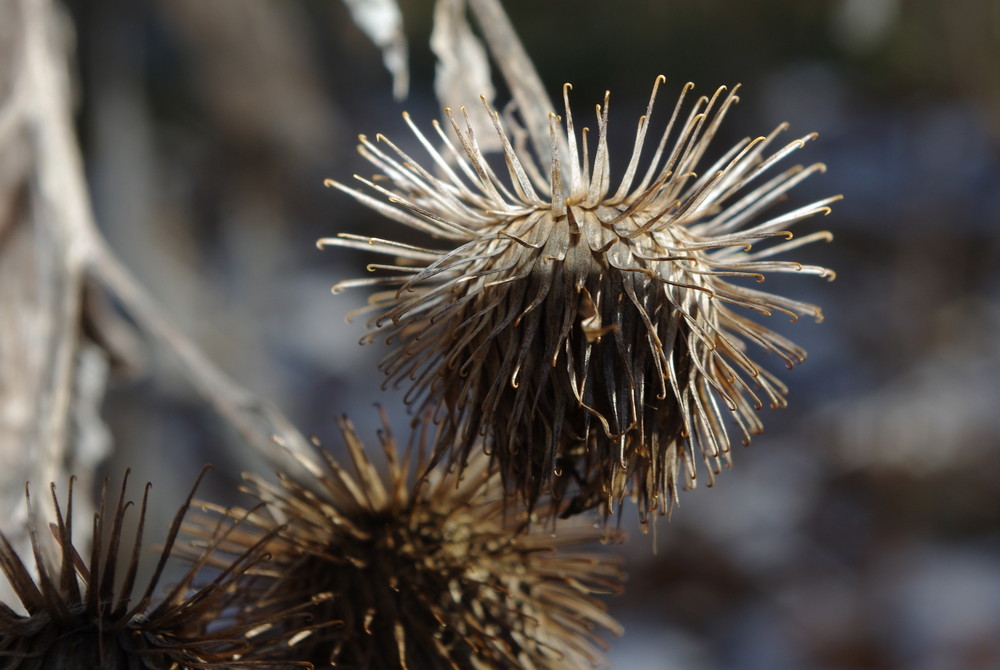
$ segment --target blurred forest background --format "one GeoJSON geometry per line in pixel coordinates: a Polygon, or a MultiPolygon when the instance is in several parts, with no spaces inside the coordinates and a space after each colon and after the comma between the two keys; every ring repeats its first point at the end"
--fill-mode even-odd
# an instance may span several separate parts
{"type": "MultiPolygon", "coordinates": [[[[612,147],[628,145],[656,74],[667,75],[666,102],[690,79],[703,94],[720,84],[743,83],[742,100],[723,124],[716,150],[789,120],[793,137],[817,130],[821,137],[795,160],[827,163],[828,173],[811,178],[791,196],[799,204],[842,192],[832,215],[809,225],[830,227],[835,243],[797,250],[794,259],[831,266],[840,275],[834,283],[792,277],[780,290],[825,307],[826,322],[770,323],[810,351],[807,363],[792,372],[771,366],[791,388],[789,409],[764,415],[765,430],[712,487],[684,493],[672,519],[659,522],[655,540],[636,531],[633,509],[625,512],[628,591],[608,604],[627,629],[610,654],[622,670],[946,670],[1000,667],[1000,130],[1000,2],[993,0],[700,0],[509,0],[504,4],[554,98],[563,82],[573,82],[573,105],[582,120],[610,88],[612,147]]],[[[337,0],[70,0],[76,38],[78,127],[98,223],[115,250],[165,307],[168,315],[235,379],[281,408],[303,432],[336,446],[335,418],[344,412],[372,439],[377,426],[376,402],[388,407],[401,434],[408,425],[400,394],[380,392],[382,345],[357,346],[364,325],[343,320],[366,300],[363,290],[331,297],[330,284],[362,273],[372,258],[342,250],[317,251],[314,240],[340,231],[400,237],[401,230],[321,183],[372,170],[355,152],[356,134],[381,132],[412,148],[400,113],[407,108],[422,128],[439,114],[433,91],[434,60],[429,47],[432,0],[402,1],[411,68],[410,97],[396,102],[381,56],[337,0]]],[[[168,516],[205,461],[218,466],[208,496],[223,500],[243,470],[265,467],[175,370],[172,356],[136,346],[136,360],[118,362],[103,411],[115,445],[106,472],[134,467],[137,480],[151,480],[168,516]]]]}

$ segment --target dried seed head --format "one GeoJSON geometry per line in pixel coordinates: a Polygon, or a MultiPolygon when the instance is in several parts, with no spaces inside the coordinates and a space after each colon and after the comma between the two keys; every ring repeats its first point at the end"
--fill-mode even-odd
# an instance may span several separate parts
{"type": "Polygon", "coordinates": [[[38,576],[36,580],[4,536],[0,533],[0,565],[25,611],[24,615],[0,603],[0,667],[11,670],[182,670],[198,668],[287,668],[307,665],[279,660],[288,636],[295,633],[287,615],[261,612],[242,604],[240,587],[246,571],[264,558],[261,547],[250,547],[207,584],[195,584],[199,571],[212,557],[213,546],[200,554],[188,573],[154,606],[154,595],[195,489],[176,515],[151,579],[134,599],[149,487],[145,488],[134,534],[125,530],[127,511],[134,504],[126,499],[127,471],[117,503],[112,507],[105,498],[107,481],[94,517],[93,546],[86,561],[74,546],[72,535],[72,478],[64,515],[51,485],[57,521],[51,526],[58,546],[58,567],[46,562],[33,518],[29,529],[38,576]],[[273,619],[282,624],[281,628],[269,626],[273,619]],[[279,634],[257,634],[269,628],[279,634]],[[128,560],[122,566],[119,553],[128,560]]]}
{"type": "Polygon", "coordinates": [[[390,218],[444,241],[444,249],[419,248],[386,240],[343,234],[319,243],[367,249],[399,258],[394,265],[370,265],[391,275],[341,282],[334,291],[353,286],[389,286],[390,290],[374,294],[364,312],[375,314],[366,341],[382,336],[399,344],[380,364],[391,380],[412,385],[407,399],[433,409],[445,430],[444,445],[462,445],[448,457],[463,466],[477,435],[486,434],[503,477],[532,505],[548,486],[560,497],[575,487],[579,492],[565,513],[604,502],[605,519],[628,493],[636,497],[643,522],[652,510],[666,514],[680,486],[695,484],[698,452],[712,477],[729,460],[731,445],[725,422],[733,419],[745,441],[761,430],[758,409],[785,406],[786,386],[748,356],[749,344],[757,345],[791,366],[805,357],[804,350],[748,317],[748,313],[822,316],[817,307],[750,287],[772,272],[833,277],[828,269],[773,258],[802,245],[831,237],[824,231],[793,239],[790,226],[828,210],[835,196],[775,215],[763,215],[801,181],[825,166],[774,168],[815,135],[809,135],[774,149],[784,124],[766,137],[746,139],[703,168],[710,141],[738,96],[722,88],[685,110],[686,84],[656,144],[646,143],[661,77],[656,81],[621,182],[612,191],[608,139],[608,95],[597,108],[598,142],[591,161],[586,127],[578,138],[564,87],[565,120],[551,116],[551,161],[545,176],[525,145],[525,132],[486,105],[503,148],[505,178],[481,154],[464,108],[465,127],[446,109],[457,144],[435,123],[442,150],[405,118],[434,165],[426,168],[381,135],[376,144],[362,136],[359,151],[382,172],[371,181],[358,178],[389,203],[333,181],[327,182],[390,218]]]}
{"type": "MultiPolygon", "coordinates": [[[[419,461],[411,468],[412,448],[401,458],[387,426],[379,435],[388,464],[388,475],[380,476],[348,420],[339,424],[354,468],[352,475],[326,452],[317,449],[322,465],[302,461],[314,474],[308,481],[282,476],[276,485],[255,476],[247,476],[247,491],[265,503],[263,512],[250,515],[243,537],[232,536],[234,552],[278,528],[276,539],[267,545],[273,557],[261,577],[267,586],[259,596],[262,602],[284,603],[289,607],[312,602],[316,632],[296,642],[304,657],[321,666],[382,669],[523,668],[590,668],[603,665],[601,628],[620,634],[619,625],[607,615],[594,593],[617,591],[622,583],[618,561],[588,554],[561,552],[600,538],[594,530],[568,529],[555,537],[550,533],[523,533],[524,516],[501,502],[502,490],[498,476],[487,472],[487,458],[477,455],[461,475],[434,471],[415,481],[413,472],[425,472],[424,435],[419,436],[419,461]]],[[[228,514],[247,515],[243,510],[229,510],[228,514]]]]}

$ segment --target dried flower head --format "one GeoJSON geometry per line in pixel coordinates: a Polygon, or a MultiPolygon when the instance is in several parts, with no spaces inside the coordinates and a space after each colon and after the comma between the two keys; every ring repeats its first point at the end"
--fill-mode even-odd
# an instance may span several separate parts
{"type": "Polygon", "coordinates": [[[36,580],[4,536],[0,533],[0,566],[25,610],[23,614],[0,603],[0,668],[7,670],[184,670],[198,668],[288,668],[308,665],[280,660],[278,654],[287,649],[291,618],[287,613],[263,612],[243,603],[239,587],[247,570],[265,557],[260,546],[249,547],[207,584],[195,585],[196,576],[212,555],[212,548],[201,554],[181,580],[154,606],[154,596],[195,489],[177,513],[153,574],[138,598],[134,598],[149,488],[144,491],[135,532],[126,532],[126,515],[133,503],[126,500],[127,473],[116,505],[106,504],[106,481],[94,519],[92,548],[86,561],[72,542],[72,478],[64,515],[51,485],[57,522],[51,526],[58,548],[58,567],[46,561],[33,516],[29,530],[38,576],[36,580]],[[128,559],[121,565],[119,552],[128,559]]]}
{"type": "MultiPolygon", "coordinates": [[[[272,557],[263,576],[270,581],[260,600],[294,605],[312,602],[316,624],[337,622],[296,643],[317,666],[382,669],[522,668],[591,668],[604,664],[600,629],[621,632],[594,594],[619,590],[621,577],[617,561],[588,554],[560,552],[600,538],[594,530],[568,529],[559,533],[521,533],[524,517],[502,503],[502,487],[497,475],[487,472],[487,459],[479,454],[462,474],[433,471],[415,482],[411,468],[412,446],[402,459],[387,426],[379,434],[389,473],[382,477],[368,457],[351,423],[344,418],[340,424],[354,470],[353,476],[326,452],[318,449],[322,465],[301,459],[312,474],[308,481],[282,476],[276,485],[255,476],[247,476],[247,491],[265,503],[262,514],[249,514],[243,536],[232,535],[234,551],[279,527],[276,539],[267,545],[272,557]]],[[[420,434],[416,472],[424,472],[426,432],[420,434]]],[[[227,510],[227,514],[246,515],[243,510],[227,510]]]]}
{"type": "Polygon", "coordinates": [[[789,367],[805,358],[804,350],[748,317],[747,313],[822,316],[818,307],[748,287],[773,272],[833,277],[829,269],[774,259],[775,255],[831,235],[820,231],[793,240],[788,227],[828,210],[835,196],[773,216],[763,215],[796,185],[825,166],[773,168],[815,135],[773,148],[784,124],[766,137],[746,138],[703,169],[702,160],[724,116],[739,98],[723,87],[685,111],[686,84],[658,141],[649,149],[647,138],[661,77],[657,79],[621,181],[612,191],[608,138],[608,95],[597,109],[598,143],[591,155],[586,127],[578,138],[564,86],[565,120],[550,116],[551,147],[527,148],[526,132],[483,102],[502,145],[503,169],[493,167],[480,150],[464,107],[465,127],[446,109],[456,143],[435,123],[441,151],[404,115],[434,165],[427,168],[381,135],[376,138],[387,150],[363,137],[358,151],[382,173],[365,183],[388,203],[332,180],[327,182],[391,219],[442,240],[445,249],[420,248],[386,240],[343,234],[319,243],[366,249],[397,257],[395,264],[368,266],[392,275],[341,282],[333,291],[355,286],[390,286],[372,296],[365,312],[374,314],[366,341],[381,336],[400,344],[380,364],[391,381],[413,383],[407,399],[434,409],[445,430],[444,445],[461,445],[450,459],[463,466],[478,433],[488,434],[502,476],[531,504],[550,485],[558,497],[575,482],[580,491],[569,511],[606,501],[605,515],[629,492],[637,499],[643,521],[651,510],[667,513],[680,484],[694,485],[698,451],[713,476],[731,456],[726,417],[734,419],[745,442],[762,428],[756,412],[764,405],[785,406],[786,386],[747,355],[750,343],[776,355],[789,367]],[[535,156],[552,156],[544,173],[535,156]]]}

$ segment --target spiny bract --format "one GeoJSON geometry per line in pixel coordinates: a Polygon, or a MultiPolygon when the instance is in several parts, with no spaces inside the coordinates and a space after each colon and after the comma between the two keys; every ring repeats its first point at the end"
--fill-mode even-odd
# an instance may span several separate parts
{"type": "Polygon", "coordinates": [[[350,234],[320,240],[319,244],[355,247],[397,257],[395,264],[368,266],[392,275],[340,282],[333,291],[355,286],[391,286],[373,295],[364,311],[373,315],[366,341],[382,336],[398,345],[380,364],[391,381],[412,384],[407,399],[433,409],[445,432],[438,453],[463,467],[477,435],[484,434],[504,480],[532,505],[548,487],[558,497],[577,491],[561,512],[570,513],[604,502],[604,518],[629,493],[637,500],[643,522],[652,510],[667,513],[680,485],[694,485],[698,451],[713,476],[731,456],[726,417],[733,419],[745,442],[763,427],[756,413],[763,405],[785,406],[786,386],[747,355],[751,342],[778,357],[789,367],[805,358],[804,350],[748,317],[751,313],[822,316],[818,307],[748,287],[773,272],[833,277],[828,269],[773,258],[802,245],[832,237],[824,231],[793,239],[788,227],[828,210],[834,196],[776,215],[763,215],[803,179],[826,168],[821,164],[773,169],[814,135],[773,148],[785,124],[767,136],[743,140],[703,169],[700,165],[721,122],[738,97],[723,87],[684,110],[691,84],[685,85],[652,154],[644,153],[660,76],[639,124],[631,154],[618,187],[612,191],[608,138],[608,94],[597,108],[597,151],[590,160],[586,127],[578,138],[564,86],[565,119],[550,115],[551,147],[527,147],[526,132],[483,101],[502,146],[503,171],[492,165],[480,150],[464,107],[465,128],[446,110],[457,145],[435,121],[440,150],[404,115],[434,167],[425,167],[385,137],[376,137],[388,152],[362,136],[359,150],[382,174],[364,182],[387,202],[331,180],[327,182],[391,219],[440,239],[446,248],[432,249],[350,234]],[[545,177],[539,167],[540,155],[549,163],[545,177]]]}
{"type": "Polygon", "coordinates": [[[154,595],[171,554],[185,514],[190,506],[194,488],[176,515],[151,577],[135,594],[149,490],[146,484],[135,530],[127,530],[126,516],[133,503],[126,499],[127,471],[116,505],[106,501],[106,481],[93,522],[93,544],[86,561],[72,541],[72,479],[65,509],[60,507],[52,484],[56,522],[51,527],[56,540],[58,565],[53,566],[44,557],[29,498],[30,535],[37,574],[35,578],[6,538],[0,533],[0,567],[25,611],[20,614],[8,604],[0,604],[0,669],[9,670],[165,670],[283,668],[312,666],[288,659],[288,640],[307,627],[297,612],[265,610],[243,596],[247,571],[266,557],[260,545],[250,546],[232,561],[221,561],[213,554],[216,546],[234,526],[220,523],[207,531],[208,546],[192,553],[193,564],[162,598],[154,595]],[[212,580],[198,576],[208,562],[222,563],[212,580]],[[128,561],[119,561],[119,551],[128,561]]]}
{"type": "MultiPolygon", "coordinates": [[[[223,548],[235,554],[269,534],[276,534],[266,545],[272,557],[261,573],[259,600],[294,608],[306,604],[318,629],[297,641],[296,649],[319,667],[369,668],[373,670],[519,667],[546,670],[604,667],[602,629],[620,634],[620,628],[595,595],[621,590],[621,567],[616,559],[584,553],[566,553],[601,538],[597,531],[570,526],[553,536],[550,530],[524,532],[525,513],[505,505],[499,475],[489,473],[486,456],[476,453],[465,472],[427,471],[423,454],[411,465],[412,448],[403,457],[387,427],[379,435],[389,468],[386,475],[379,474],[349,420],[339,424],[356,474],[352,474],[327,452],[317,448],[318,462],[299,456],[309,476],[281,476],[276,485],[256,476],[247,476],[247,491],[264,504],[254,513],[236,509],[216,511],[248,520],[223,548]]],[[[424,454],[426,427],[416,437],[424,454]]]]}

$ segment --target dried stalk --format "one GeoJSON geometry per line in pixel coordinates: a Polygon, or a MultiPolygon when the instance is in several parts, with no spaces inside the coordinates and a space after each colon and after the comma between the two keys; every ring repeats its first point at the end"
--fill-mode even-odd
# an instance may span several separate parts
{"type": "MultiPolygon", "coordinates": [[[[97,228],[86,185],[81,154],[74,134],[64,16],[52,0],[13,0],[0,6],[0,46],[3,50],[0,90],[0,199],[0,305],[6,317],[0,336],[0,362],[8,363],[0,373],[0,450],[5,463],[2,491],[21,499],[25,479],[37,487],[92,471],[107,450],[97,409],[103,396],[107,357],[84,335],[83,322],[101,319],[84,302],[85,285],[94,281],[120,303],[129,317],[157,344],[173,351],[185,376],[246,441],[272,463],[287,468],[292,460],[274,442],[307,454],[307,442],[278,409],[249,393],[215,366],[170,320],[108,247],[97,228]]],[[[22,505],[12,503],[3,530],[19,550],[24,546],[22,505]]]]}
{"type": "MultiPolygon", "coordinates": [[[[86,228],[90,214],[78,151],[66,151],[67,145],[75,148],[67,94],[66,69],[60,66],[55,51],[63,41],[53,7],[43,0],[22,0],[4,4],[0,12],[5,30],[2,37],[7,88],[0,109],[0,139],[5,177],[0,193],[5,211],[0,258],[0,305],[6,317],[0,335],[0,401],[3,407],[0,440],[4,465],[1,484],[7,511],[2,529],[18,550],[27,549],[23,487],[27,479],[42,487],[50,481],[65,481],[68,470],[79,471],[84,480],[107,450],[106,434],[95,409],[103,396],[106,359],[82,334],[83,300],[89,244],[86,228]]],[[[36,510],[41,520],[51,518],[45,511],[36,510]]]]}
{"type": "Polygon", "coordinates": [[[209,358],[166,317],[164,312],[147,291],[102,240],[97,240],[91,269],[95,277],[123,306],[144,332],[162,346],[172,350],[189,381],[239,433],[246,442],[257,449],[270,463],[290,468],[291,460],[284,457],[283,449],[276,449],[276,445],[301,454],[309,454],[311,449],[302,435],[277,407],[243,388],[212,363],[209,358]]]}
{"type": "MultiPolygon", "coordinates": [[[[550,133],[549,116],[556,113],[544,85],[523,45],[517,35],[499,0],[467,0],[484,35],[488,47],[504,78],[519,109],[541,164],[549,164],[552,138],[550,133]]],[[[561,145],[559,149],[561,155],[566,155],[565,147],[561,145]]]]}

